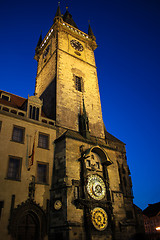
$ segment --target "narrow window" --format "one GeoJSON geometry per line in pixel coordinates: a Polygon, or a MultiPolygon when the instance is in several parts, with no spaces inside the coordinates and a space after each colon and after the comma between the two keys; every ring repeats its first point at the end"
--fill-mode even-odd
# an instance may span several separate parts
{"type": "Polygon", "coordinates": [[[37,108],[36,111],[36,119],[34,119],[38,121],[39,119],[39,108],[37,108]]]}
{"type": "Polygon", "coordinates": [[[48,54],[50,49],[50,45],[49,44],[45,50],[44,49],[43,59],[45,59],[46,58],[48,54]]]}
{"type": "Polygon", "coordinates": [[[38,163],[37,166],[37,183],[46,184],[48,183],[48,164],[38,163]]]}
{"type": "Polygon", "coordinates": [[[36,107],[33,107],[32,118],[33,119],[35,119],[36,113],[36,107]]]}
{"type": "Polygon", "coordinates": [[[32,106],[30,104],[29,116],[29,118],[32,118],[32,106]]]}
{"type": "Polygon", "coordinates": [[[19,142],[19,143],[23,143],[24,141],[24,128],[16,126],[13,127],[12,141],[19,142]]]}
{"type": "Polygon", "coordinates": [[[2,121],[0,121],[0,130],[1,132],[2,125],[2,121]]]}
{"type": "Polygon", "coordinates": [[[39,136],[38,147],[46,149],[50,148],[49,147],[49,135],[44,134],[40,133],[39,132],[39,136]]]}
{"type": "Polygon", "coordinates": [[[77,76],[75,76],[75,82],[76,90],[80,91],[81,93],[82,91],[82,78],[81,78],[77,76]]]}
{"type": "Polygon", "coordinates": [[[39,120],[39,108],[36,108],[34,105],[34,107],[30,105],[29,114],[29,118],[36,120],[39,120]]]}
{"type": "Polygon", "coordinates": [[[21,159],[19,158],[13,157],[9,157],[9,162],[8,167],[7,178],[13,180],[20,180],[21,172],[21,159]]]}
{"type": "Polygon", "coordinates": [[[79,197],[79,187],[77,186],[75,186],[75,190],[74,193],[75,199],[78,199],[79,197]]]}

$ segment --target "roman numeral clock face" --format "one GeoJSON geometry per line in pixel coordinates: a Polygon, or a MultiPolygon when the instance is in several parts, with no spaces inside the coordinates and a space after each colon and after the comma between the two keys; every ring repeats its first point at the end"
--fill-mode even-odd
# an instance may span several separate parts
{"type": "Polygon", "coordinates": [[[103,180],[100,176],[96,175],[90,175],[89,177],[88,175],[87,184],[87,191],[88,193],[93,199],[98,200],[102,200],[104,198],[106,191],[105,184],[103,180]]]}
{"type": "Polygon", "coordinates": [[[70,43],[73,48],[78,51],[81,52],[83,51],[83,47],[81,43],[76,40],[71,40],[70,43]]]}

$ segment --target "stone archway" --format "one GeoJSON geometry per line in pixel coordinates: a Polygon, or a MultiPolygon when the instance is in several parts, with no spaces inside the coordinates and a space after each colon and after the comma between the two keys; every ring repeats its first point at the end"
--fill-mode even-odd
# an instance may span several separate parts
{"type": "Polygon", "coordinates": [[[43,240],[47,232],[47,217],[45,213],[41,207],[32,200],[28,199],[27,201],[23,203],[13,210],[12,216],[10,220],[9,228],[9,232],[12,236],[12,240],[43,240]]]}
{"type": "Polygon", "coordinates": [[[35,240],[39,239],[39,237],[40,225],[39,220],[36,215],[32,212],[26,212],[26,214],[20,218],[18,223],[17,226],[17,234],[16,239],[19,240],[35,240]]]}
{"type": "Polygon", "coordinates": [[[109,165],[111,165],[113,163],[109,157],[106,151],[100,147],[99,146],[96,146],[92,147],[88,149],[84,152],[84,156],[86,157],[89,156],[92,152],[98,154],[98,155],[101,159],[101,163],[108,166],[109,165]]]}

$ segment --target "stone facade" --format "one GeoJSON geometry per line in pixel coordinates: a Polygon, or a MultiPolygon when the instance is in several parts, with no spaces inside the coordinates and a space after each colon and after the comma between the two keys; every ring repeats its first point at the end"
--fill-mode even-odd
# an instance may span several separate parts
{"type": "Polygon", "coordinates": [[[140,229],[137,219],[137,210],[133,204],[132,185],[130,173],[127,163],[125,144],[107,132],[103,122],[97,74],[94,56],[94,51],[97,47],[93,33],[90,27],[88,34],[80,31],[76,26],[68,9],[62,19],[59,6],[54,21],[54,23],[44,39],[40,38],[36,48],[35,58],[38,64],[35,91],[35,95],[26,99],[1,91],[0,100],[0,121],[1,125],[0,142],[1,158],[0,162],[2,170],[0,174],[1,190],[0,200],[1,232],[2,239],[27,239],[37,239],[94,240],[110,240],[131,239],[140,229]]]}

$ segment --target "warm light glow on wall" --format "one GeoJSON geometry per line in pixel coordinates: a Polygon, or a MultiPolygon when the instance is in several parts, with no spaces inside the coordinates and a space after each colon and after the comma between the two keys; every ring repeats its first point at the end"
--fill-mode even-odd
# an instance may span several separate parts
{"type": "Polygon", "coordinates": [[[156,227],[156,230],[159,231],[160,231],[160,227],[156,227]]]}

